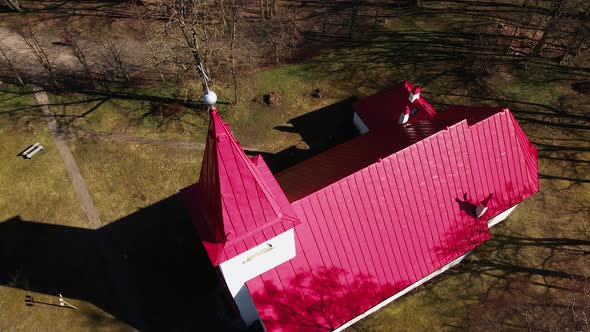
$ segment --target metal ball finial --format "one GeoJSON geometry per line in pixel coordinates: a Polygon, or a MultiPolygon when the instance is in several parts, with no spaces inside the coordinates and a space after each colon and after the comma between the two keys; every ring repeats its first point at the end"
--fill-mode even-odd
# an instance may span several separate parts
{"type": "Polygon", "coordinates": [[[217,101],[217,97],[216,93],[211,90],[209,90],[205,92],[202,97],[204,103],[209,106],[213,106],[216,102],[217,101]]]}

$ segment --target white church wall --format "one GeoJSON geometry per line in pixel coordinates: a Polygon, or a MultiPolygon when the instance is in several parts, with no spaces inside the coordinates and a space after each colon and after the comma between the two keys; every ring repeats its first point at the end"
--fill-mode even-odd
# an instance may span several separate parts
{"type": "Polygon", "coordinates": [[[289,260],[295,256],[295,251],[294,230],[291,229],[243,253],[219,265],[227,285],[232,295],[235,296],[245,282],[289,260]]]}
{"type": "Polygon", "coordinates": [[[506,219],[518,205],[519,204],[517,204],[503,212],[496,216],[488,220],[488,227],[490,228],[495,225],[506,219]]]}
{"type": "Polygon", "coordinates": [[[243,318],[248,326],[260,318],[250,294],[245,284],[249,280],[291,259],[296,256],[294,230],[291,229],[219,265],[227,286],[243,318]]]}

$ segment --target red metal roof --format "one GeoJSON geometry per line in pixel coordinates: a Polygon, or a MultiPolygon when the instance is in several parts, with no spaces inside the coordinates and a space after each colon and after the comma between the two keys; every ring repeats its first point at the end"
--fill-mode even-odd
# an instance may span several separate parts
{"type": "Polygon", "coordinates": [[[183,192],[205,246],[224,244],[221,253],[207,249],[214,264],[242,252],[283,232],[298,220],[302,221],[295,229],[297,253],[294,258],[246,282],[267,331],[331,330],[338,327],[489,239],[487,220],[513,206],[538,191],[537,152],[508,109],[456,107],[437,114],[422,98],[413,102],[423,107],[411,121],[412,127],[397,125],[398,114],[407,105],[410,86],[406,83],[396,89],[357,103],[357,111],[370,129],[368,133],[336,147],[277,175],[290,200],[290,204],[264,163],[247,159],[227,127],[214,111],[199,184],[183,192]],[[481,218],[475,218],[475,206],[491,194],[488,209],[481,218]],[[231,242],[228,233],[237,235],[231,242]],[[218,231],[221,224],[225,232],[218,231]]]}
{"type": "Polygon", "coordinates": [[[418,112],[414,116],[410,117],[409,123],[412,124],[417,121],[428,120],[432,120],[436,113],[434,109],[425,99],[421,97],[412,103],[409,100],[410,93],[414,88],[408,81],[404,81],[397,87],[381,92],[358,101],[353,106],[356,112],[366,125],[371,131],[380,129],[391,130],[391,124],[397,123],[400,114],[405,110],[406,106],[412,109],[417,108],[418,112]]]}
{"type": "MultiPolygon", "coordinates": [[[[352,161],[360,170],[336,180],[331,177],[330,184],[292,202],[302,224],[295,228],[298,253],[295,258],[246,283],[268,331],[330,330],[338,327],[489,239],[487,220],[511,207],[538,191],[537,157],[535,148],[526,137],[509,110],[464,107],[456,109],[465,120],[459,121],[448,113],[431,121],[449,127],[403,148],[388,156],[377,153],[366,158],[369,154],[359,151],[361,161],[352,161]],[[474,207],[491,194],[489,208],[481,218],[474,217],[474,207]],[[383,159],[361,168],[363,164],[378,155],[383,159]]],[[[340,156],[361,147],[358,138],[348,149],[340,146],[326,153],[329,157],[315,157],[321,160],[352,160],[340,156]]],[[[329,175],[319,168],[309,168],[308,173],[314,180],[329,175]]],[[[388,151],[376,143],[375,151],[384,152],[388,151]]],[[[288,197],[301,197],[299,190],[294,194],[287,192],[288,197]]],[[[296,174],[303,176],[304,170],[297,170],[296,174]]],[[[395,117],[388,123],[395,125],[395,117]]]]}
{"type": "Polygon", "coordinates": [[[204,246],[213,264],[217,265],[291,228],[298,223],[295,213],[264,161],[259,155],[250,160],[232,134],[228,126],[220,118],[217,111],[212,110],[211,118],[199,182],[182,190],[181,193],[191,214],[204,246]]]}
{"type": "Polygon", "coordinates": [[[329,185],[374,163],[380,158],[384,158],[437,132],[443,128],[437,122],[421,120],[408,127],[399,126],[394,122],[391,130],[374,130],[346,142],[291,167],[275,175],[281,187],[291,202],[295,201],[329,185]]]}

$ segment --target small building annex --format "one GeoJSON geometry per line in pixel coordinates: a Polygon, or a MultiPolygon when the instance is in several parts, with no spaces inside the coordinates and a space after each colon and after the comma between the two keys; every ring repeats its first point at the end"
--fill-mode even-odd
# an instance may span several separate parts
{"type": "Polygon", "coordinates": [[[519,203],[539,190],[536,150],[508,109],[454,106],[438,113],[422,98],[419,87],[403,81],[399,86],[356,102],[353,122],[361,135],[274,175],[260,156],[249,158],[214,108],[211,113],[210,124],[199,182],[180,191],[212,265],[217,266],[236,305],[235,310],[248,326],[259,323],[268,331],[320,331],[341,330],[375,311],[459,262],[472,250],[490,238],[489,227],[505,219],[519,203]]]}

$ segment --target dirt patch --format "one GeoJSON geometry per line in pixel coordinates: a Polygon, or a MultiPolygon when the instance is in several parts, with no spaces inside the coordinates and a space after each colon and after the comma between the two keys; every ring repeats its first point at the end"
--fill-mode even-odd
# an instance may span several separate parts
{"type": "Polygon", "coordinates": [[[272,92],[272,90],[269,94],[265,95],[264,96],[264,100],[266,104],[270,106],[275,105],[280,105],[283,99],[281,94],[277,92],[272,92]]]}
{"type": "Polygon", "coordinates": [[[311,95],[315,98],[322,98],[326,97],[326,90],[322,88],[318,88],[314,90],[311,95]]]}
{"type": "Polygon", "coordinates": [[[283,101],[283,97],[281,93],[271,91],[271,92],[262,96],[257,96],[252,99],[252,102],[259,104],[264,104],[268,106],[272,106],[281,105],[282,101],[283,101]]]}
{"type": "Polygon", "coordinates": [[[484,68],[487,75],[485,79],[486,83],[492,86],[502,86],[502,84],[514,82],[516,80],[515,71],[514,67],[508,64],[499,64],[484,68]]]}

